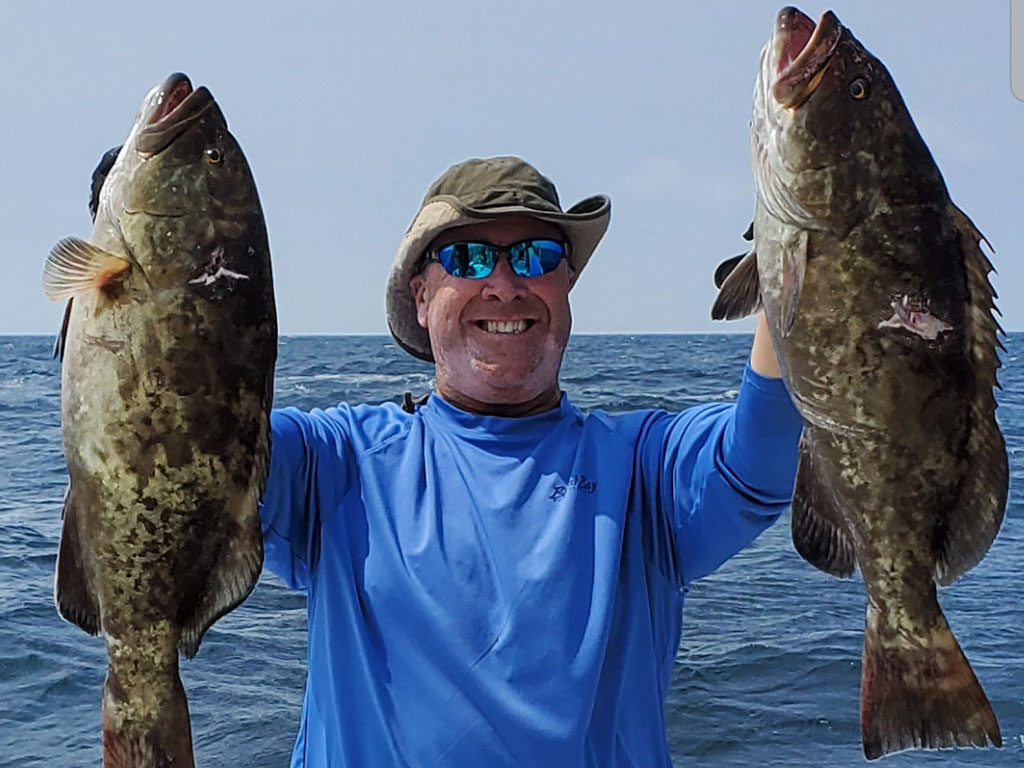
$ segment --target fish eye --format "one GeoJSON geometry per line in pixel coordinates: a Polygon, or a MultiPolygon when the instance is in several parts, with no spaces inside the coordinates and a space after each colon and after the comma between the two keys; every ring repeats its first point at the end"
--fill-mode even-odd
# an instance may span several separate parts
{"type": "Polygon", "coordinates": [[[207,162],[213,165],[220,165],[223,161],[223,153],[217,147],[213,147],[206,149],[205,153],[207,162]]]}
{"type": "Polygon", "coordinates": [[[850,83],[849,90],[850,93],[853,98],[860,100],[866,99],[870,94],[869,82],[863,78],[856,78],[850,83]]]}

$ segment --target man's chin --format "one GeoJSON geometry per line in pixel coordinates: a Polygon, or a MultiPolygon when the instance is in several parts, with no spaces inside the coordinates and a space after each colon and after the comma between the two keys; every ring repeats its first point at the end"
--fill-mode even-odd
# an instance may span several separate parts
{"type": "Polygon", "coordinates": [[[504,358],[498,359],[477,357],[471,361],[472,370],[480,380],[488,386],[501,389],[516,389],[529,388],[527,382],[535,375],[536,367],[523,362],[521,358],[510,359],[504,358]]]}

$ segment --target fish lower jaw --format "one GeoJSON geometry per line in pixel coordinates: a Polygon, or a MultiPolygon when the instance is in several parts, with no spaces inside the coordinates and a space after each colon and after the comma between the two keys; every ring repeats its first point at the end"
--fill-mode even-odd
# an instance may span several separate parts
{"type": "Polygon", "coordinates": [[[799,89],[794,91],[784,98],[779,100],[779,106],[790,112],[794,111],[802,105],[810,98],[821,83],[828,67],[828,62],[822,69],[821,69],[808,81],[806,85],[799,89]]]}
{"type": "Polygon", "coordinates": [[[828,10],[824,13],[817,24],[794,8],[787,8],[780,12],[772,38],[774,69],[771,91],[776,101],[785,108],[794,109],[807,100],[818,86],[842,35],[842,27],[834,13],[828,10]]]}

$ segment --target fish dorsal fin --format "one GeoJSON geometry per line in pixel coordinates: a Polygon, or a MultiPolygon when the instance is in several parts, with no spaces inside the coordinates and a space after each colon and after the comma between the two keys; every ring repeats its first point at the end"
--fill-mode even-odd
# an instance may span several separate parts
{"type": "Polygon", "coordinates": [[[65,238],[58,242],[51,251],[45,265],[43,283],[46,296],[52,300],[63,300],[101,287],[126,275],[131,263],[123,258],[108,252],[78,238],[65,238]]]}
{"type": "Polygon", "coordinates": [[[107,151],[102,157],[91,175],[89,209],[91,217],[94,222],[99,208],[99,200],[102,187],[110,171],[113,166],[122,147],[118,146],[107,151]]]}
{"type": "Polygon", "coordinates": [[[856,567],[856,558],[851,535],[835,497],[820,477],[814,463],[813,439],[806,428],[801,438],[799,453],[799,462],[792,507],[792,537],[795,549],[807,561],[821,570],[841,578],[847,578],[853,575],[856,567]]]}
{"type": "Polygon", "coordinates": [[[731,258],[722,263],[716,270],[715,277],[716,285],[720,285],[720,291],[711,311],[712,318],[717,320],[722,319],[730,320],[742,318],[755,313],[760,307],[759,280],[757,268],[756,252],[752,250],[747,254],[731,258]]]}
{"type": "Polygon", "coordinates": [[[995,317],[995,294],[988,277],[994,266],[980,248],[980,242],[989,243],[966,215],[951,202],[951,213],[961,234],[968,295],[965,336],[966,353],[973,377],[966,454],[968,467],[957,492],[957,501],[946,521],[946,530],[936,567],[936,579],[942,585],[950,584],[979,562],[988,550],[1002,523],[1007,498],[1008,466],[1005,442],[995,418],[996,403],[994,394],[1000,363],[997,350],[1002,347],[998,337],[1002,331],[995,317]]]}

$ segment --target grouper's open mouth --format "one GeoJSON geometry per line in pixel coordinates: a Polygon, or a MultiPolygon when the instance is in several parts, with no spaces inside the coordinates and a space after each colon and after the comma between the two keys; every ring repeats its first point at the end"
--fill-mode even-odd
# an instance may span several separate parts
{"type": "Polygon", "coordinates": [[[197,121],[214,102],[212,95],[205,86],[194,90],[188,77],[180,72],[170,76],[154,91],[146,114],[143,118],[144,122],[137,135],[136,150],[144,155],[155,155],[167,147],[192,124],[197,121]]]}
{"type": "Polygon", "coordinates": [[[810,18],[794,7],[785,7],[778,13],[773,39],[775,53],[777,57],[776,76],[772,89],[773,96],[780,106],[790,109],[796,108],[810,97],[820,82],[842,35],[843,27],[832,11],[826,11],[816,26],[810,18]]]}

